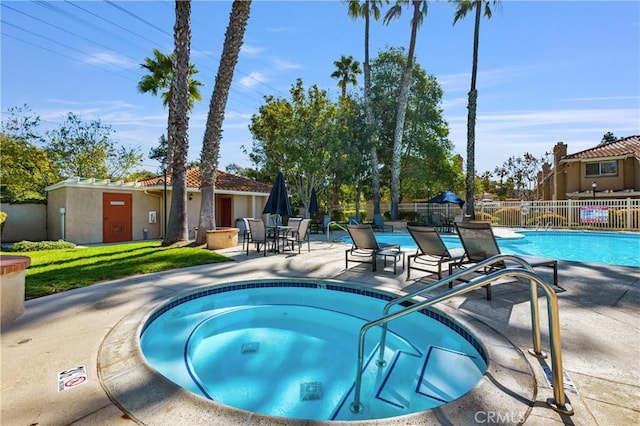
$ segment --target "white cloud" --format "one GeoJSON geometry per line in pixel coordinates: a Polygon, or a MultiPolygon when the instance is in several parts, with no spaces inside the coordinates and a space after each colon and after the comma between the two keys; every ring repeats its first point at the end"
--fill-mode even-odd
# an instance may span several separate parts
{"type": "MultiPolygon", "coordinates": [[[[491,171],[497,166],[502,164],[511,156],[521,156],[527,151],[538,157],[551,150],[556,142],[562,141],[568,145],[570,154],[596,146],[607,131],[611,131],[617,136],[621,137],[640,133],[639,112],[633,108],[595,108],[593,109],[564,109],[547,110],[479,113],[476,126],[476,169],[480,172],[491,171]]],[[[463,112],[448,116],[445,111],[445,118],[450,124],[450,138],[455,144],[455,151],[459,153],[466,159],[466,137],[467,117],[463,112]]]]}
{"type": "Polygon", "coordinates": [[[275,33],[283,32],[288,30],[288,27],[269,27],[271,28],[266,28],[266,32],[275,33]]]}
{"type": "MultiPolygon", "coordinates": [[[[498,85],[504,83],[504,81],[516,78],[521,78],[526,75],[537,72],[535,66],[524,68],[511,67],[503,68],[498,68],[491,70],[479,71],[477,78],[477,85],[484,88],[498,85]]],[[[446,93],[462,91],[468,92],[470,87],[471,72],[458,73],[439,75],[436,77],[441,86],[446,93]]]]}
{"type": "Polygon", "coordinates": [[[277,69],[298,69],[302,68],[302,65],[278,59],[274,59],[273,61],[277,69]]]}
{"type": "Polygon", "coordinates": [[[240,79],[239,84],[247,88],[250,88],[260,83],[264,83],[268,80],[265,75],[259,72],[252,72],[248,75],[240,79]]]}
{"type": "Polygon", "coordinates": [[[116,54],[105,52],[99,52],[85,58],[83,62],[94,65],[112,65],[117,67],[126,68],[135,68],[139,66],[139,64],[135,62],[116,54]]]}
{"type": "Polygon", "coordinates": [[[571,98],[559,99],[555,101],[562,102],[574,102],[595,101],[607,101],[630,100],[636,100],[640,99],[640,97],[636,96],[605,96],[601,97],[583,97],[571,98]]]}
{"type": "Polygon", "coordinates": [[[242,45],[241,50],[241,54],[245,54],[250,56],[254,56],[264,51],[265,49],[266,48],[250,46],[250,45],[246,44],[246,43],[242,45]]]}
{"type": "Polygon", "coordinates": [[[246,120],[250,119],[253,114],[254,113],[239,113],[241,112],[227,110],[225,113],[225,119],[236,120],[246,120]]]}

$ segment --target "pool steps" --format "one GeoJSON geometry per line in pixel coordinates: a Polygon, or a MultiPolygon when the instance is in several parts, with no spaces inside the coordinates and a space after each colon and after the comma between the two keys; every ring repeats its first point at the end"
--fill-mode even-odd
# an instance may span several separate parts
{"type": "MultiPolygon", "coordinates": [[[[413,412],[427,410],[451,401],[463,395],[469,387],[478,381],[483,373],[461,375],[453,380],[444,379],[441,374],[431,374],[435,371],[441,371],[445,366],[452,379],[456,375],[456,371],[463,371],[457,367],[464,367],[467,372],[474,369],[474,356],[431,345],[428,349],[419,354],[398,350],[391,350],[387,347],[385,353],[386,367],[379,367],[377,363],[379,346],[371,352],[364,369],[362,388],[367,390],[364,400],[364,411],[378,418],[386,418],[404,415],[413,412]],[[450,386],[457,379],[466,381],[470,386],[457,388],[450,386]],[[412,386],[406,386],[408,380],[412,381],[412,386]]],[[[350,402],[353,398],[354,385],[350,390],[330,419],[346,421],[361,419],[360,415],[351,411],[350,402]]]]}
{"type": "MultiPolygon", "coordinates": [[[[502,254],[492,257],[435,282],[423,288],[388,303],[383,312],[383,316],[362,326],[360,331],[356,375],[353,401],[350,405],[351,411],[356,414],[362,414],[367,410],[362,398],[363,367],[365,334],[368,330],[382,326],[383,330],[380,346],[381,352],[385,351],[385,337],[387,333],[387,323],[419,310],[479,288],[504,277],[524,278],[529,282],[530,296],[532,339],[533,348],[529,350],[530,354],[540,359],[546,358],[547,354],[542,352],[541,345],[540,319],[537,290],[542,289],[546,297],[551,360],[553,397],[546,400],[548,406],[559,413],[570,416],[574,414],[573,408],[568,401],[564,392],[564,383],[562,359],[560,340],[560,331],[557,296],[552,288],[537,274],[533,271],[533,267],[525,260],[517,256],[502,254]],[[388,314],[388,308],[394,304],[423,295],[430,291],[477,272],[485,271],[495,264],[504,264],[505,260],[520,264],[519,268],[505,268],[486,275],[481,275],[457,287],[437,294],[394,313],[388,314]]],[[[377,364],[384,366],[385,361],[381,358],[377,364]]]]}

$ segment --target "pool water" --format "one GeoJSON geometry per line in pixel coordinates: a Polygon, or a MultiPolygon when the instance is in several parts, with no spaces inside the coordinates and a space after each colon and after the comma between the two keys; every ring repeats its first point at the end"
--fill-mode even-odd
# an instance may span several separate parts
{"type": "MultiPolygon", "coordinates": [[[[631,234],[607,232],[551,231],[519,231],[520,238],[502,238],[496,237],[501,252],[507,254],[526,255],[553,258],[561,260],[615,265],[640,267],[640,234],[631,234]]],[[[416,245],[410,234],[376,234],[377,241],[388,243],[399,243],[403,249],[416,249],[416,245]]],[[[463,247],[457,235],[442,235],[442,239],[448,248],[454,248],[463,247]]],[[[344,241],[350,242],[348,238],[344,241]]]]}
{"type": "Polygon", "coordinates": [[[147,321],[140,339],[140,345],[146,359],[162,374],[177,384],[197,394],[234,407],[258,413],[306,420],[359,420],[393,417],[434,408],[460,397],[472,389],[486,371],[486,357],[479,343],[452,320],[434,311],[415,312],[390,323],[385,354],[386,368],[376,366],[381,328],[374,327],[366,335],[362,390],[363,413],[351,413],[357,356],[358,334],[363,324],[380,316],[389,296],[377,293],[332,285],[292,286],[281,284],[269,287],[250,286],[212,294],[206,292],[186,297],[159,310],[147,321]]]}

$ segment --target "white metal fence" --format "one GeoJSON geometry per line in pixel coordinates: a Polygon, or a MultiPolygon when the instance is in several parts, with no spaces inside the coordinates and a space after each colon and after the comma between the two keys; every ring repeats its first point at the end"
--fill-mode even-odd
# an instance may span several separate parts
{"type": "MultiPolygon", "coordinates": [[[[541,228],[617,230],[640,231],[640,199],[624,199],[596,200],[525,201],[515,201],[484,203],[476,204],[476,220],[490,220],[494,226],[533,228],[541,228]]],[[[450,204],[404,203],[399,205],[400,219],[405,219],[410,222],[433,223],[434,219],[446,222],[453,222],[456,216],[462,217],[463,211],[457,204],[450,204]]],[[[373,217],[373,206],[369,203],[363,203],[360,210],[365,213],[368,221],[373,217]]],[[[341,208],[342,212],[353,214],[354,207],[350,206],[341,208]]],[[[390,211],[390,205],[381,205],[381,213],[390,211]]]]}

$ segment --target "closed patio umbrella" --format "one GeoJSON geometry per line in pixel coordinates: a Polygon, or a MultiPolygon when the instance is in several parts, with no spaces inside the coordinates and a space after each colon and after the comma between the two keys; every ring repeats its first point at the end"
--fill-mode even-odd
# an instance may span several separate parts
{"type": "Polygon", "coordinates": [[[262,213],[264,214],[268,213],[273,214],[291,216],[291,208],[283,173],[279,171],[266,203],[262,213]]]}
{"type": "Polygon", "coordinates": [[[309,204],[308,208],[308,212],[311,214],[319,212],[319,208],[317,196],[316,192],[315,187],[313,187],[311,192],[309,204]]]}

